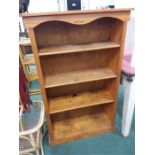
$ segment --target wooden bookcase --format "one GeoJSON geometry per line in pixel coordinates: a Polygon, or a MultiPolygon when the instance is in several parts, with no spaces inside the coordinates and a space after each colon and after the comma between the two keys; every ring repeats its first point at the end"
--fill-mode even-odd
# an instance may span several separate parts
{"type": "Polygon", "coordinates": [[[119,84],[124,44],[127,23],[130,17],[130,13],[132,9],[107,9],[103,10],[77,11],[42,13],[22,14],[26,28],[28,28],[36,63],[39,76],[39,80],[43,97],[47,122],[48,126],[49,138],[51,144],[58,144],[67,142],[90,136],[114,131],[115,127],[115,115],[117,106],[118,88],[119,84]]]}

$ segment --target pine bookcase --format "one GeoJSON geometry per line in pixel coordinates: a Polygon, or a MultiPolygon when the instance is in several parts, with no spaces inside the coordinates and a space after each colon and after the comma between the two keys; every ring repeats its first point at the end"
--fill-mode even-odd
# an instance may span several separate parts
{"type": "Polygon", "coordinates": [[[37,67],[37,71],[39,76],[39,81],[43,97],[48,128],[50,144],[58,144],[76,140],[87,137],[114,131],[115,127],[115,116],[117,107],[118,89],[120,78],[122,60],[127,23],[130,18],[132,8],[127,8],[125,9],[107,9],[83,11],[73,11],[59,12],[20,14],[23,18],[25,26],[28,30],[37,67]]]}

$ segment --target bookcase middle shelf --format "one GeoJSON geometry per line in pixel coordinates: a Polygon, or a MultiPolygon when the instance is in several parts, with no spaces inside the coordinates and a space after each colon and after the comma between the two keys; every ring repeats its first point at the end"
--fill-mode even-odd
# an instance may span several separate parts
{"type": "Polygon", "coordinates": [[[52,114],[66,111],[71,110],[92,106],[104,104],[110,103],[114,102],[114,100],[112,96],[109,91],[103,90],[99,90],[101,91],[91,92],[87,92],[76,94],[65,96],[58,97],[49,99],[49,105],[50,113],[52,114]]]}
{"type": "Polygon", "coordinates": [[[58,73],[54,75],[52,75],[50,74],[45,76],[45,88],[50,88],[59,86],[63,86],[71,84],[75,84],[87,82],[102,80],[106,79],[115,78],[116,76],[116,74],[110,69],[106,67],[103,68],[89,69],[81,71],[75,71],[62,73],[58,73]]]}

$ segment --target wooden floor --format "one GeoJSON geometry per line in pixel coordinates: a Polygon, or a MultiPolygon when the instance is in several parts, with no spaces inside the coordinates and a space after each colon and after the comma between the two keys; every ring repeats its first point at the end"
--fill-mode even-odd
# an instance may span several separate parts
{"type": "Polygon", "coordinates": [[[53,122],[53,138],[52,143],[54,144],[58,144],[66,142],[73,140],[77,140],[91,135],[92,136],[98,134],[109,132],[114,130],[114,128],[111,123],[111,122],[107,116],[106,113],[102,112],[101,113],[97,113],[89,115],[84,115],[80,117],[76,117],[60,121],[53,122]]]}

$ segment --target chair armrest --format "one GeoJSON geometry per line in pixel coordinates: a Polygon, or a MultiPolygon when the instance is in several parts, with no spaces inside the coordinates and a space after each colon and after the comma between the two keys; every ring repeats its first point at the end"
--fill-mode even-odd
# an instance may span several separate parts
{"type": "Polygon", "coordinates": [[[40,102],[41,108],[40,117],[37,125],[33,128],[25,131],[21,131],[19,132],[19,136],[29,135],[30,134],[35,132],[40,129],[43,124],[44,120],[44,106],[41,100],[36,100],[38,101],[32,101],[35,102],[40,102]]]}

